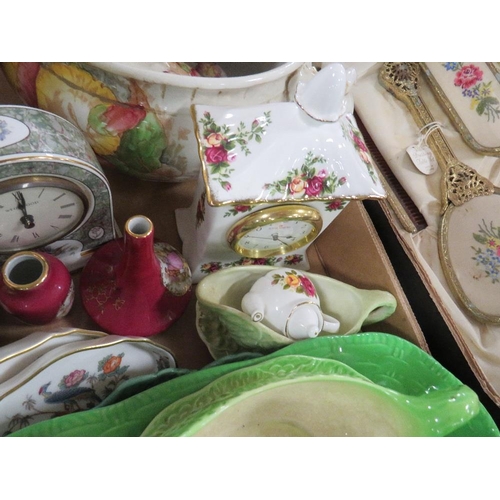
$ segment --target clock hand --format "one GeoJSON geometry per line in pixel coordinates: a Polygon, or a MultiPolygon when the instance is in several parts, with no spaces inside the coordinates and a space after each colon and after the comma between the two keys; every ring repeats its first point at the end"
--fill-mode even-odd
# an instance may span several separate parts
{"type": "Polygon", "coordinates": [[[284,242],[283,239],[284,238],[289,239],[293,239],[293,236],[290,235],[286,236],[279,236],[279,234],[278,233],[274,233],[273,235],[272,233],[272,239],[275,241],[279,241],[284,244],[286,244],[285,240],[284,242]]]}
{"type": "Polygon", "coordinates": [[[272,240],[276,240],[276,238],[265,237],[252,235],[250,235],[246,236],[254,239],[259,239],[272,240]]]}
{"type": "Polygon", "coordinates": [[[286,243],[281,238],[293,239],[293,236],[281,236],[281,237],[276,233],[275,233],[270,236],[272,237],[267,237],[251,235],[250,237],[256,239],[262,239],[276,241],[281,241],[279,242],[286,243]]]}
{"type": "Polygon", "coordinates": [[[34,219],[33,216],[28,214],[27,212],[25,199],[22,193],[19,191],[13,194],[16,199],[18,203],[17,208],[21,210],[24,216],[20,218],[21,223],[23,224],[26,229],[35,227],[34,219]]]}

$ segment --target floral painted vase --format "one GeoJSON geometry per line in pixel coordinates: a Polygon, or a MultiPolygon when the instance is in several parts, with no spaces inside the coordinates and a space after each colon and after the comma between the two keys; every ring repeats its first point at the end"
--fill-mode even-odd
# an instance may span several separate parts
{"type": "Polygon", "coordinates": [[[2,268],[0,288],[0,305],[8,312],[24,322],[34,324],[46,324],[54,320],[64,317],[71,309],[74,299],[74,285],[70,273],[62,262],[57,258],[42,252],[25,251],[16,253],[7,259],[2,268]]]}
{"type": "Polygon", "coordinates": [[[192,289],[191,271],[181,254],[169,244],[154,241],[154,227],[152,221],[145,216],[139,215],[130,218],[125,225],[124,237],[110,242],[102,247],[92,256],[82,272],[80,283],[80,288],[83,306],[87,312],[98,325],[108,333],[126,336],[151,336],[166,330],[182,315],[190,300],[192,289]]]}

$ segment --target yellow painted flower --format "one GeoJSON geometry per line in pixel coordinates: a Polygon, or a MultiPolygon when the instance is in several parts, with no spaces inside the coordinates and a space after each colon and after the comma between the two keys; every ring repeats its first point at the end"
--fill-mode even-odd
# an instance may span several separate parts
{"type": "Polygon", "coordinates": [[[299,277],[295,274],[287,274],[287,276],[285,278],[285,284],[291,287],[292,288],[296,288],[301,282],[299,277]]]}

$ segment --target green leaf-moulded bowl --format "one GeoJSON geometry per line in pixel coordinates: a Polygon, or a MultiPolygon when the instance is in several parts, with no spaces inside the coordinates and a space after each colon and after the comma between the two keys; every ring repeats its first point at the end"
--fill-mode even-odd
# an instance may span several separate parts
{"type": "MultiPolygon", "coordinates": [[[[204,368],[158,384],[115,403],[90,410],[59,417],[32,425],[14,433],[9,436],[56,437],[89,436],[95,437],[114,436],[138,436],[149,434],[162,419],[162,412],[167,412],[169,406],[187,397],[192,398],[194,394],[225,376],[238,370],[250,368],[265,363],[270,367],[275,365],[277,369],[289,362],[279,359],[285,356],[312,358],[311,363],[323,367],[316,374],[313,369],[308,372],[315,377],[324,372],[323,360],[335,360],[343,365],[331,364],[330,377],[338,376],[342,370],[350,380],[379,386],[378,391],[394,391],[411,399],[435,395],[439,399],[441,393],[453,394],[465,390],[469,398],[471,392],[458,379],[424,351],[415,345],[394,335],[373,332],[353,334],[348,336],[324,336],[293,343],[270,354],[261,356],[251,355],[249,359],[233,361],[231,357],[226,364],[223,359],[204,368]]],[[[456,423],[438,436],[491,437],[500,435],[498,428],[487,411],[474,394],[472,400],[478,411],[464,417],[462,424],[456,423]]],[[[287,380],[287,367],[283,381],[287,380]]],[[[175,436],[182,432],[174,432],[175,436]]]]}

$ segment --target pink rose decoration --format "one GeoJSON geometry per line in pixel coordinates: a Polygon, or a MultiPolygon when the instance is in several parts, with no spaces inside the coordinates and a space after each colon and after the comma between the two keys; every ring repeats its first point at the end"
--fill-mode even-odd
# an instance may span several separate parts
{"type": "Polygon", "coordinates": [[[312,177],[309,181],[308,179],[307,186],[305,190],[305,191],[308,196],[316,196],[322,192],[323,186],[323,178],[316,176],[312,177]]]}
{"type": "Polygon", "coordinates": [[[85,378],[86,372],[85,370],[74,370],[74,371],[70,373],[70,374],[63,378],[64,382],[64,385],[69,388],[78,384],[85,378]]]}
{"type": "Polygon", "coordinates": [[[468,89],[483,79],[483,73],[480,68],[471,64],[463,66],[457,73],[454,82],[455,86],[458,86],[464,89],[468,89]]]}
{"type": "Polygon", "coordinates": [[[315,288],[311,281],[305,276],[301,275],[299,276],[301,284],[307,296],[314,297],[316,294],[315,288]]]}
{"type": "Polygon", "coordinates": [[[327,208],[330,210],[336,210],[340,209],[342,205],[342,201],[340,200],[335,200],[328,204],[327,208]]]}
{"type": "Polygon", "coordinates": [[[201,266],[201,270],[204,272],[208,273],[215,272],[221,269],[221,264],[218,262],[210,262],[212,263],[208,263],[201,266]]]}
{"type": "Polygon", "coordinates": [[[364,163],[369,164],[371,163],[371,160],[368,152],[364,151],[359,151],[359,154],[361,158],[364,163]]]}
{"type": "Polygon", "coordinates": [[[367,152],[368,150],[363,140],[355,134],[352,134],[353,139],[356,144],[361,150],[362,151],[367,152]]]}
{"type": "Polygon", "coordinates": [[[223,148],[219,146],[208,148],[205,151],[205,155],[207,162],[212,163],[219,163],[227,161],[227,151],[223,148]]]}
{"type": "Polygon", "coordinates": [[[300,255],[296,254],[294,254],[285,257],[285,263],[288,265],[294,265],[300,263],[302,259],[300,255]]]}
{"type": "Polygon", "coordinates": [[[183,269],[184,265],[184,263],[182,259],[177,253],[173,252],[172,252],[170,253],[169,253],[166,260],[169,267],[171,267],[177,270],[179,270],[183,269]]]}
{"type": "Polygon", "coordinates": [[[266,265],[267,263],[266,259],[264,258],[257,258],[253,259],[253,264],[256,265],[266,265]]]}
{"type": "Polygon", "coordinates": [[[235,211],[240,213],[242,212],[246,212],[252,209],[250,205],[238,205],[234,207],[235,211]]]}

